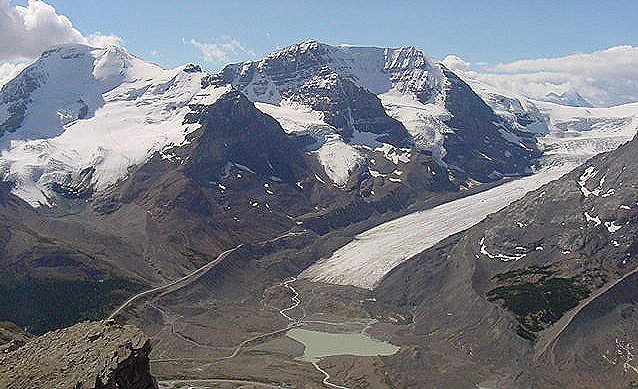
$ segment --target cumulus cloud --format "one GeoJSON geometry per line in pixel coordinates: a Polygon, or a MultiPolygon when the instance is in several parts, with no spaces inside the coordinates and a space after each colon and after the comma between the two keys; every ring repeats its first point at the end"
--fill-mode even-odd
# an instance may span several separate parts
{"type": "Polygon", "coordinates": [[[91,34],[86,38],[86,43],[91,46],[96,47],[106,47],[115,45],[116,46],[121,46],[122,42],[122,38],[116,35],[112,34],[103,34],[99,32],[91,34]]]}
{"type": "Polygon", "coordinates": [[[453,71],[466,71],[471,64],[468,62],[455,55],[448,55],[441,61],[444,66],[453,71]]]}
{"type": "Polygon", "coordinates": [[[182,41],[186,44],[190,44],[197,48],[206,62],[212,63],[223,64],[230,61],[249,58],[253,58],[256,56],[255,52],[246,48],[238,41],[227,36],[219,39],[215,39],[208,43],[200,42],[194,39],[187,41],[184,37],[182,41]]]}
{"type": "MultiPolygon", "coordinates": [[[[475,79],[503,90],[540,100],[566,103],[576,105],[609,106],[638,101],[638,47],[628,46],[619,46],[591,53],[574,54],[562,57],[521,60],[489,67],[483,67],[477,71],[470,71],[457,66],[456,70],[465,77],[475,79]]],[[[460,60],[450,60],[451,63],[465,62],[460,60]]]]}
{"type": "Polygon", "coordinates": [[[612,72],[620,70],[618,67],[633,67],[631,75],[638,75],[638,70],[634,67],[638,62],[638,48],[629,45],[613,47],[605,50],[585,54],[581,53],[557,58],[546,58],[514,61],[512,63],[496,65],[493,69],[499,71],[518,73],[521,72],[554,72],[581,73],[589,75],[607,75],[612,72]]]}
{"type": "Polygon", "coordinates": [[[26,6],[17,5],[13,6],[10,0],[0,0],[0,62],[26,60],[35,58],[43,51],[52,45],[64,43],[81,43],[102,47],[106,45],[121,43],[121,39],[114,35],[104,35],[100,33],[95,33],[85,37],[81,32],[74,28],[71,22],[66,16],[58,14],[53,6],[39,0],[28,0],[26,6]]]}
{"type": "Polygon", "coordinates": [[[0,88],[7,82],[17,76],[19,72],[23,70],[27,65],[26,63],[16,63],[18,64],[10,63],[0,64],[0,88]]]}

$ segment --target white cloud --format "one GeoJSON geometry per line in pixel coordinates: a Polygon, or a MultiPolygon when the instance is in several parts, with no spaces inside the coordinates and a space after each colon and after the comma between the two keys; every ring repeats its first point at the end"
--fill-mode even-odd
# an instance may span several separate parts
{"type": "Polygon", "coordinates": [[[211,63],[223,64],[233,60],[252,58],[256,56],[255,52],[246,48],[238,41],[227,36],[220,39],[215,39],[209,43],[200,42],[194,39],[187,41],[183,37],[183,42],[186,44],[190,44],[199,49],[205,61],[211,63]]]}
{"type": "Polygon", "coordinates": [[[638,101],[638,47],[628,46],[618,46],[592,53],[574,54],[562,57],[521,60],[489,67],[484,67],[479,71],[466,71],[467,68],[457,70],[466,77],[475,79],[516,94],[527,96],[534,99],[559,102],[560,101],[576,104],[588,103],[594,106],[609,106],[638,101]]]}
{"type": "MultiPolygon", "coordinates": [[[[586,54],[580,53],[557,58],[546,58],[526,60],[521,60],[506,64],[500,64],[494,67],[493,70],[517,73],[522,72],[553,72],[582,73],[592,75],[606,75],[611,72],[619,70],[617,66],[629,66],[638,64],[638,48],[627,45],[614,47],[604,50],[586,54]]],[[[632,75],[638,75],[638,69],[633,69],[632,75]]]]}
{"type": "Polygon", "coordinates": [[[91,34],[86,38],[86,43],[91,46],[96,47],[121,46],[122,42],[122,38],[116,35],[112,34],[105,35],[99,32],[91,34]]]}
{"type": "Polygon", "coordinates": [[[471,64],[468,62],[463,60],[459,57],[455,55],[448,55],[441,61],[444,66],[453,71],[464,71],[468,69],[471,64]]]}
{"type": "Polygon", "coordinates": [[[58,14],[53,6],[39,0],[28,0],[26,6],[17,5],[13,7],[10,0],[0,0],[0,62],[26,60],[35,58],[43,51],[52,45],[66,43],[80,43],[101,46],[121,43],[121,39],[114,35],[104,35],[100,33],[95,33],[86,37],[81,32],[74,28],[71,22],[66,16],[58,14]]]}
{"type": "Polygon", "coordinates": [[[0,64],[0,87],[10,80],[17,76],[19,72],[23,70],[27,65],[26,63],[19,63],[15,64],[11,63],[0,64]]]}

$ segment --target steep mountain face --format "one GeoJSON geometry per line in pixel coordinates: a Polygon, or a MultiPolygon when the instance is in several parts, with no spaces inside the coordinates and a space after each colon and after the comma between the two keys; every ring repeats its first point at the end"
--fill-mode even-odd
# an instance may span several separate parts
{"type": "Polygon", "coordinates": [[[21,324],[35,334],[40,334],[50,329],[64,327],[83,319],[103,317],[116,303],[139,290],[146,281],[142,273],[123,270],[122,263],[134,269],[141,259],[142,254],[136,245],[104,226],[91,225],[90,221],[74,217],[64,218],[53,215],[42,215],[9,191],[9,187],[4,187],[0,209],[0,317],[21,324]]]}
{"type": "Polygon", "coordinates": [[[535,133],[527,131],[526,125],[509,126],[507,121],[500,120],[482,99],[472,91],[468,85],[452,72],[445,69],[444,73],[449,81],[449,88],[446,94],[445,106],[452,116],[446,124],[455,131],[445,138],[444,146],[447,151],[444,160],[447,164],[460,167],[460,171],[466,173],[468,178],[484,182],[500,178],[504,175],[511,176],[530,172],[530,165],[540,156],[540,152],[536,149],[536,142],[535,133]]]}
{"type": "Polygon", "coordinates": [[[0,384],[4,388],[48,387],[86,389],[113,389],[117,388],[146,389],[157,388],[157,383],[150,373],[149,354],[151,347],[149,339],[135,327],[118,325],[113,322],[82,322],[71,327],[51,332],[31,340],[15,350],[0,355],[0,384]]]}
{"type": "MultiPolygon", "coordinates": [[[[474,181],[489,182],[507,175],[526,174],[539,155],[534,134],[527,131],[526,125],[515,126],[499,117],[457,76],[413,47],[392,49],[324,45],[313,40],[272,53],[261,61],[230,65],[221,72],[220,78],[242,91],[264,111],[281,121],[287,131],[299,135],[311,135],[314,140],[313,149],[318,149],[318,157],[327,173],[334,169],[335,161],[322,153],[322,149],[334,149],[337,143],[344,155],[337,164],[349,163],[350,169],[343,175],[329,175],[332,181],[341,185],[358,174],[356,166],[370,164],[365,161],[376,156],[374,152],[388,150],[395,152],[407,147],[412,155],[421,154],[432,156],[447,173],[448,179],[458,185],[467,185],[474,181]],[[309,113],[315,113],[314,120],[308,120],[309,113]]],[[[409,164],[410,159],[407,155],[403,163],[409,164]]]]}
{"type": "Polygon", "coordinates": [[[415,317],[415,344],[426,345],[434,328],[439,328],[437,339],[449,337],[453,343],[463,345],[456,356],[469,364],[486,363],[503,372],[495,378],[480,368],[473,379],[477,382],[493,379],[506,387],[528,386],[553,387],[577,383],[579,387],[598,387],[605,382],[624,387],[635,381],[634,368],[629,356],[637,337],[628,324],[634,316],[633,285],[637,247],[636,236],[638,221],[636,210],[638,177],[632,167],[636,162],[637,138],[614,151],[597,156],[565,176],[533,192],[465,232],[448,239],[391,272],[376,290],[377,298],[415,317]]]}
{"type": "Polygon", "coordinates": [[[306,157],[284,133],[276,121],[260,112],[243,96],[235,91],[230,91],[212,105],[195,105],[185,119],[187,123],[197,124],[199,128],[188,135],[184,145],[166,149],[163,153],[154,155],[148,162],[132,172],[129,178],[116,190],[97,198],[91,206],[108,222],[124,227],[130,215],[142,213],[140,222],[145,226],[143,234],[153,253],[152,261],[161,278],[173,278],[188,269],[206,262],[215,254],[243,242],[261,239],[282,233],[297,226],[296,220],[300,215],[315,210],[311,198],[314,179],[306,165],[306,157]]]}

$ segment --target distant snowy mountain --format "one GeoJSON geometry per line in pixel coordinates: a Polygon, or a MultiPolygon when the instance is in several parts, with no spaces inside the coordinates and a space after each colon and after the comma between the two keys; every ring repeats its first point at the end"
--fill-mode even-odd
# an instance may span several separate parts
{"type": "MultiPolygon", "coordinates": [[[[187,143],[187,137],[200,126],[185,119],[197,105],[213,105],[217,99],[235,89],[245,95],[262,112],[273,117],[301,150],[318,164],[309,164],[310,174],[318,183],[329,185],[347,195],[374,203],[390,196],[417,198],[424,191],[452,190],[532,172],[538,165],[543,150],[552,147],[544,137],[563,112],[560,105],[553,106],[506,94],[475,80],[464,80],[415,47],[391,48],[332,46],[309,40],[274,52],[259,61],[228,65],[220,74],[210,75],[191,64],[167,71],[145,62],[117,47],[99,49],[81,45],[64,45],[50,49],[0,90],[0,169],[3,179],[12,183],[14,193],[33,205],[56,205],[61,198],[86,199],[117,184],[157,152],[170,159],[171,149],[187,143]]],[[[622,116],[604,119],[611,126],[628,119],[622,116]]],[[[593,125],[594,118],[583,121],[593,125]]]]}
{"type": "MultiPolygon", "coordinates": [[[[224,82],[229,82],[257,103],[258,108],[278,119],[289,133],[309,135],[314,141],[312,146],[329,177],[336,184],[342,186],[349,180],[355,180],[357,168],[363,166],[379,152],[386,157],[403,154],[402,163],[407,164],[410,160],[409,154],[428,153],[446,170],[451,180],[463,186],[476,181],[489,181],[507,175],[526,174],[537,155],[534,133],[527,130],[532,123],[541,128],[544,122],[535,117],[521,125],[502,120],[452,72],[414,47],[392,49],[371,47],[331,46],[314,41],[308,41],[272,53],[262,60],[226,66],[221,75],[224,82]]],[[[368,170],[375,175],[372,165],[368,170]]]]}
{"type": "Polygon", "coordinates": [[[78,197],[90,197],[92,192],[102,190],[125,177],[130,167],[143,162],[154,153],[168,146],[183,143],[186,135],[197,127],[182,124],[193,103],[212,103],[229,88],[201,88],[201,81],[205,74],[193,66],[185,66],[172,70],[165,70],[143,61],[116,47],[97,49],[82,45],[65,45],[46,51],[39,59],[1,89],[0,97],[0,143],[2,150],[0,161],[4,179],[15,183],[15,193],[33,205],[53,205],[55,201],[53,192],[72,194],[78,197]]]}

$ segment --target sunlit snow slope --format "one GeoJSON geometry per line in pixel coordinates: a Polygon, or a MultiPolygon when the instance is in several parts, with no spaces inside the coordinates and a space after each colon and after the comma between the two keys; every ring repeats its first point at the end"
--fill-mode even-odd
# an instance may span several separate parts
{"type": "Polygon", "coordinates": [[[205,74],[190,65],[171,70],[165,70],[140,60],[118,47],[99,49],[81,45],[63,45],[45,52],[42,57],[3,88],[3,98],[0,102],[0,122],[4,135],[1,142],[0,168],[4,179],[15,183],[14,193],[33,205],[53,205],[52,188],[81,188],[89,192],[103,189],[125,177],[130,167],[143,162],[155,152],[169,146],[183,143],[186,135],[198,126],[183,125],[185,115],[190,111],[189,104],[213,102],[229,88],[201,88],[201,81],[205,74]]]}

